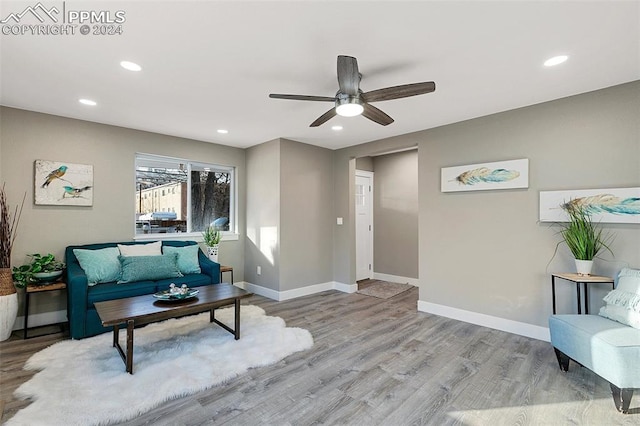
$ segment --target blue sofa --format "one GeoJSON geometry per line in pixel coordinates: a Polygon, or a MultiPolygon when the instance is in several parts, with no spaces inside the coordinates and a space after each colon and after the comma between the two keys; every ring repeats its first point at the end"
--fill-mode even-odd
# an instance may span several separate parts
{"type": "MultiPolygon", "coordinates": [[[[110,331],[111,327],[103,327],[94,306],[95,302],[152,294],[162,290],[167,290],[170,284],[174,283],[179,286],[185,284],[190,288],[220,283],[220,265],[208,259],[202,250],[198,250],[198,262],[201,270],[199,274],[194,273],[178,277],[161,279],[154,281],[139,281],[120,284],[114,282],[97,284],[90,286],[86,275],[73,251],[75,249],[95,250],[124,245],[145,244],[150,242],[133,242],[129,241],[71,246],[67,247],[65,252],[67,292],[67,313],[70,326],[70,336],[74,339],[80,339],[110,331]]],[[[163,241],[161,246],[183,247],[198,244],[194,241],[163,241]]]]}

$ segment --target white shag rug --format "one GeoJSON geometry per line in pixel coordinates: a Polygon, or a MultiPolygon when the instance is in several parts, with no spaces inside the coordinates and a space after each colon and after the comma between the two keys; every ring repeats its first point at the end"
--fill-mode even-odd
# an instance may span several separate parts
{"type": "MultiPolygon", "coordinates": [[[[18,412],[6,425],[106,425],[131,419],[160,405],[165,401],[197,392],[231,380],[251,368],[273,364],[291,354],[313,347],[313,338],[307,330],[299,328],[288,328],[282,318],[266,316],[265,311],[259,307],[248,305],[241,307],[241,339],[235,341],[233,335],[209,321],[209,313],[151,324],[134,332],[133,376],[125,372],[125,366],[116,349],[112,347],[112,332],[81,340],[70,340],[57,343],[33,355],[26,363],[24,370],[41,370],[30,380],[19,387],[15,392],[16,397],[33,400],[31,404],[18,412]]],[[[216,310],[216,318],[233,328],[233,307],[216,310]]],[[[120,333],[122,346],[126,335],[126,331],[120,333]]]]}

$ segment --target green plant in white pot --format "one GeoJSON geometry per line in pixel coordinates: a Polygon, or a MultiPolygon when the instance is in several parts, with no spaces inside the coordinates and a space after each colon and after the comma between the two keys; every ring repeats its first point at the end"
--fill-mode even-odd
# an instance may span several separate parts
{"type": "Polygon", "coordinates": [[[593,263],[593,259],[603,250],[609,251],[613,257],[613,253],[609,246],[614,236],[604,232],[598,223],[593,222],[587,207],[584,206],[567,203],[565,209],[569,217],[569,222],[561,224],[562,228],[560,232],[564,240],[559,243],[565,242],[575,259],[577,272],[581,275],[590,275],[593,263]]]}
{"type": "Polygon", "coordinates": [[[209,259],[215,262],[218,262],[219,243],[221,239],[221,231],[215,226],[209,226],[202,234],[204,243],[206,246],[209,259]]]}

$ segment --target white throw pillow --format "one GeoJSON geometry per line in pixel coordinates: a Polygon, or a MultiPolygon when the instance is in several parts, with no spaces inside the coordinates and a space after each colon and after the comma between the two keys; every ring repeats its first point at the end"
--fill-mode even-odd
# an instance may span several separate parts
{"type": "Polygon", "coordinates": [[[640,270],[625,268],[620,271],[618,278],[618,282],[615,290],[613,290],[607,294],[603,300],[608,304],[620,306],[640,313],[640,270]]]}
{"type": "Polygon", "coordinates": [[[607,294],[603,300],[607,304],[599,310],[599,315],[632,327],[640,329],[640,270],[628,268],[623,268],[618,275],[618,280],[616,288],[607,294]]]}
{"type": "Polygon", "coordinates": [[[640,313],[623,307],[609,304],[600,309],[599,315],[610,319],[620,323],[628,325],[635,328],[640,329],[640,313]]]}
{"type": "Polygon", "coordinates": [[[162,242],[160,241],[146,244],[142,244],[124,245],[118,244],[118,248],[121,256],[151,256],[162,255],[162,242]]]}

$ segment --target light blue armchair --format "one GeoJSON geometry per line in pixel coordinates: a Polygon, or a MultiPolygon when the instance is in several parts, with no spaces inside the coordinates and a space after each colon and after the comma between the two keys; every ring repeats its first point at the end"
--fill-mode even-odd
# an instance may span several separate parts
{"type": "Polygon", "coordinates": [[[569,361],[573,360],[592,371],[609,382],[616,408],[623,413],[628,413],[634,389],[640,389],[640,329],[632,327],[623,322],[631,323],[637,327],[640,315],[637,311],[640,306],[640,271],[626,268],[619,273],[616,289],[604,298],[608,305],[601,309],[600,315],[552,315],[549,319],[549,324],[551,339],[561,370],[568,371],[569,361]],[[623,313],[623,315],[612,315],[612,312],[623,313]],[[605,317],[613,317],[615,321],[605,317]]]}

